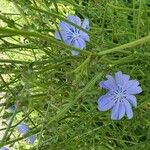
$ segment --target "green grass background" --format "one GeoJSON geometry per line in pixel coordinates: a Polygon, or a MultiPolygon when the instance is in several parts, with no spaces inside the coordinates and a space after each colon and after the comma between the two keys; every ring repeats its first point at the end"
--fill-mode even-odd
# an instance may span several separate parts
{"type": "Polygon", "coordinates": [[[6,99],[5,103],[1,104],[1,114],[2,118],[6,118],[11,117],[11,121],[5,124],[9,127],[5,129],[5,135],[1,142],[1,146],[8,145],[18,150],[88,150],[150,150],[150,66],[150,1],[148,0],[8,0],[0,0],[0,78],[0,91],[6,93],[4,97],[6,99]],[[133,109],[134,113],[133,119],[129,120],[126,117],[119,121],[112,121],[110,118],[110,111],[106,112],[99,112],[97,108],[97,99],[106,92],[98,87],[98,83],[108,74],[114,74],[117,70],[130,75],[132,79],[138,79],[143,90],[142,94],[137,96],[138,102],[137,108],[133,109]],[[76,57],[71,56],[71,47],[66,45],[62,42],[55,40],[53,36],[59,22],[64,19],[67,14],[74,14],[80,17],[81,19],[88,18],[90,23],[90,30],[88,33],[91,41],[87,43],[87,48],[76,57]],[[16,125],[22,121],[26,122],[30,126],[31,131],[27,136],[34,134],[38,137],[33,146],[27,145],[16,131],[16,125]],[[17,105],[17,111],[13,115],[4,111],[15,102],[17,105]]]}

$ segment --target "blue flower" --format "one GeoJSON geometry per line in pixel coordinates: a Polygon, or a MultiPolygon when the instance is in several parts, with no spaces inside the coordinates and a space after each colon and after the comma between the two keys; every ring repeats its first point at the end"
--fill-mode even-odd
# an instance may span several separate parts
{"type": "MultiPolygon", "coordinates": [[[[60,21],[59,27],[58,25],[60,32],[60,33],[56,31],[55,34],[55,38],[61,40],[61,39],[63,40],[65,44],[72,46],[76,48],[78,48],[82,49],[86,47],[86,41],[89,41],[89,37],[88,34],[80,30],[72,25],[70,25],[70,24],[63,21],[61,23],[60,21]]],[[[89,29],[89,21],[88,19],[84,19],[84,20],[81,24],[81,19],[77,16],[69,15],[71,16],[67,16],[67,20],[68,20],[73,23],[79,26],[88,31],[89,29]]],[[[74,56],[78,55],[78,52],[74,50],[72,52],[73,57],[74,56]]]]}
{"type": "MultiPolygon", "coordinates": [[[[18,132],[22,134],[23,135],[27,134],[28,133],[30,129],[29,128],[25,123],[22,123],[18,125],[17,128],[18,132]]],[[[35,139],[35,135],[31,135],[31,136],[26,138],[26,142],[29,144],[34,144],[36,137],[35,139]]]]}
{"type": "Polygon", "coordinates": [[[27,138],[26,139],[27,143],[30,144],[34,144],[34,143],[36,139],[35,135],[33,135],[27,138]]]}
{"type": "Polygon", "coordinates": [[[1,147],[3,148],[0,148],[0,150],[9,150],[9,149],[5,147],[1,147]]]}
{"type": "Polygon", "coordinates": [[[29,127],[24,123],[22,123],[18,125],[17,128],[17,129],[20,134],[24,134],[23,135],[28,133],[29,131],[29,127]]]}
{"type": "Polygon", "coordinates": [[[102,96],[98,99],[98,109],[101,111],[106,111],[110,109],[112,109],[111,119],[114,120],[119,120],[125,116],[126,114],[129,120],[130,119],[133,117],[133,113],[131,105],[135,107],[137,106],[137,101],[135,96],[134,95],[134,94],[138,94],[142,92],[142,90],[140,86],[139,87],[139,82],[136,80],[129,80],[130,76],[125,74],[123,74],[120,71],[115,74],[115,78],[109,75],[106,76],[107,80],[105,81],[101,81],[100,83],[100,87],[105,89],[109,91],[104,95],[102,96]]]}

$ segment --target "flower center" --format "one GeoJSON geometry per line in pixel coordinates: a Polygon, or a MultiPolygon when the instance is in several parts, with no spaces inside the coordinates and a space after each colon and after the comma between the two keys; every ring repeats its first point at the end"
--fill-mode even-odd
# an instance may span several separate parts
{"type": "Polygon", "coordinates": [[[119,89],[115,91],[114,94],[114,99],[117,100],[122,101],[124,98],[126,94],[126,92],[124,90],[120,89],[119,89]]]}
{"type": "Polygon", "coordinates": [[[76,39],[80,37],[80,34],[78,33],[74,33],[73,36],[74,39],[76,39]]]}

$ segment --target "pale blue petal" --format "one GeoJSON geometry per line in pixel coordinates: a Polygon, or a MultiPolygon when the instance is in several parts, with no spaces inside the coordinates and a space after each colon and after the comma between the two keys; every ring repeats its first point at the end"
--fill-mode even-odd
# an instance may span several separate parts
{"type": "Polygon", "coordinates": [[[135,87],[139,85],[139,82],[136,80],[130,80],[128,84],[129,86],[130,88],[130,86],[133,87],[134,86],[135,87]]]}
{"type": "Polygon", "coordinates": [[[128,82],[130,78],[130,76],[125,74],[123,74],[124,85],[123,83],[122,88],[124,88],[128,82]]]}
{"type": "Polygon", "coordinates": [[[105,89],[112,90],[113,89],[109,81],[108,80],[106,81],[101,81],[99,84],[100,87],[105,89]]]}
{"type": "Polygon", "coordinates": [[[119,114],[118,119],[119,120],[125,116],[125,107],[123,102],[120,102],[119,107],[119,111],[118,109],[119,114]]]}
{"type": "Polygon", "coordinates": [[[125,87],[127,89],[132,88],[136,88],[139,84],[140,83],[136,80],[132,80],[128,81],[128,82],[125,87]]]}
{"type": "Polygon", "coordinates": [[[17,129],[20,134],[24,134],[23,135],[28,133],[29,129],[29,128],[26,124],[22,123],[18,125],[17,128],[17,129]]]}
{"type": "Polygon", "coordinates": [[[127,89],[127,93],[130,94],[138,94],[142,92],[142,88],[139,86],[135,87],[134,89],[134,87],[127,89]]]}
{"type": "Polygon", "coordinates": [[[72,44],[73,39],[71,38],[67,38],[64,40],[65,44],[69,45],[73,45],[72,44]]]}
{"type": "Polygon", "coordinates": [[[125,100],[123,101],[125,106],[125,111],[128,118],[129,119],[131,119],[133,117],[133,113],[132,108],[130,104],[127,100],[123,99],[125,100]]]}
{"type": "Polygon", "coordinates": [[[135,107],[137,106],[137,100],[135,96],[133,95],[126,95],[126,98],[129,102],[131,104],[135,107]]]}
{"type": "Polygon", "coordinates": [[[109,80],[103,81],[101,81],[99,85],[100,85],[101,88],[104,88],[109,90],[113,90],[117,89],[117,86],[115,81],[113,77],[109,75],[108,75],[105,77],[109,80]]]}
{"type": "Polygon", "coordinates": [[[81,26],[81,19],[77,16],[69,15],[71,16],[67,16],[67,19],[71,22],[79,26],[81,26]]]}
{"type": "Polygon", "coordinates": [[[79,48],[79,44],[77,40],[73,40],[72,44],[75,48],[79,48]]]}
{"type": "Polygon", "coordinates": [[[84,40],[80,38],[78,39],[77,40],[79,44],[79,47],[78,48],[82,49],[86,47],[86,44],[84,40]]]}
{"type": "Polygon", "coordinates": [[[62,39],[63,40],[65,44],[70,45],[71,45],[72,39],[73,39],[71,35],[64,31],[60,31],[62,32],[59,34],[59,32],[55,32],[55,38],[59,39],[60,41],[61,39],[60,35],[61,33],[62,39]]]}
{"type": "Polygon", "coordinates": [[[126,90],[127,94],[138,94],[142,92],[142,90],[140,86],[139,87],[139,82],[136,80],[132,80],[128,81],[124,88],[126,90]]]}
{"type": "Polygon", "coordinates": [[[61,40],[61,38],[59,32],[56,31],[54,35],[55,38],[59,40],[61,40]]]}
{"type": "Polygon", "coordinates": [[[31,136],[26,138],[27,143],[30,144],[34,144],[34,143],[36,139],[35,135],[33,135],[31,136]]]}
{"type": "Polygon", "coordinates": [[[75,39],[72,43],[72,44],[75,48],[79,48],[82,49],[86,46],[85,41],[80,38],[81,39],[75,39]]]}
{"type": "Polygon", "coordinates": [[[64,41],[72,38],[72,35],[71,35],[64,31],[61,31],[61,35],[64,41]]]}
{"type": "Polygon", "coordinates": [[[119,101],[117,101],[114,105],[112,109],[111,119],[114,120],[118,120],[119,112],[119,101]]]}
{"type": "Polygon", "coordinates": [[[63,21],[61,23],[60,21],[59,28],[61,31],[71,32],[74,31],[75,28],[69,24],[63,21]]]}
{"type": "Polygon", "coordinates": [[[112,108],[115,102],[115,100],[113,100],[111,96],[107,94],[102,96],[98,99],[98,109],[101,111],[106,111],[112,108]]]}
{"type": "Polygon", "coordinates": [[[115,74],[115,78],[117,85],[118,85],[122,86],[124,82],[123,79],[123,75],[121,71],[120,71],[116,73],[115,74]]]}
{"type": "Polygon", "coordinates": [[[88,19],[84,19],[84,20],[82,24],[82,28],[87,29],[85,30],[89,30],[90,29],[89,24],[89,20],[88,19]]]}
{"type": "Polygon", "coordinates": [[[90,40],[88,34],[80,30],[80,36],[83,40],[88,41],[90,40]]]}
{"type": "Polygon", "coordinates": [[[123,116],[124,118],[125,112],[125,107],[123,102],[117,101],[117,102],[114,106],[112,110],[111,119],[114,120],[120,120],[123,116]]]}
{"type": "Polygon", "coordinates": [[[128,83],[130,76],[125,74],[121,74],[123,73],[120,71],[115,74],[115,78],[117,85],[123,88],[126,84],[127,83],[128,83]]]}

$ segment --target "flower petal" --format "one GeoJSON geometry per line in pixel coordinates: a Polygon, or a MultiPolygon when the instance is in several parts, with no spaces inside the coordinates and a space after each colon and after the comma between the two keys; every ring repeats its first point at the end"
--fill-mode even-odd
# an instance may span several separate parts
{"type": "Polygon", "coordinates": [[[129,102],[131,104],[135,107],[137,106],[137,100],[135,96],[133,95],[126,95],[126,98],[129,102]]]}
{"type": "Polygon", "coordinates": [[[76,48],[79,48],[79,44],[77,40],[73,40],[72,42],[72,46],[76,48]]]}
{"type": "Polygon", "coordinates": [[[67,16],[67,19],[71,22],[79,26],[81,26],[81,19],[77,16],[69,15],[71,16],[67,16]]]}
{"type": "Polygon", "coordinates": [[[123,85],[127,85],[126,84],[129,80],[130,76],[125,74],[121,74],[123,73],[120,71],[115,74],[115,78],[117,85],[123,88],[125,86],[123,85]]]}
{"type": "Polygon", "coordinates": [[[113,90],[117,89],[117,86],[113,77],[109,75],[108,75],[105,77],[109,80],[103,81],[101,81],[100,84],[99,84],[101,88],[104,88],[109,90],[113,90]]]}
{"type": "Polygon", "coordinates": [[[86,47],[86,44],[84,40],[80,38],[78,39],[77,40],[79,44],[79,48],[82,49],[86,47]]]}
{"type": "Polygon", "coordinates": [[[80,36],[83,40],[88,41],[90,40],[88,34],[80,30],[80,36]]]}
{"type": "Polygon", "coordinates": [[[34,143],[36,139],[35,135],[31,135],[31,136],[26,138],[27,143],[30,144],[34,144],[34,143]]]}
{"type": "Polygon", "coordinates": [[[82,28],[88,30],[90,29],[89,24],[89,20],[88,19],[84,19],[83,23],[82,24],[82,28]]]}
{"type": "Polygon", "coordinates": [[[130,103],[126,100],[124,98],[124,102],[123,100],[125,107],[125,109],[128,119],[131,119],[133,117],[133,113],[130,103]]]}
{"type": "Polygon", "coordinates": [[[130,80],[127,85],[127,88],[136,87],[140,84],[139,83],[137,80],[130,80]]]}
{"type": "Polygon", "coordinates": [[[119,101],[117,101],[114,105],[112,110],[111,119],[114,120],[118,120],[119,113],[118,109],[119,111],[119,101]]]}
{"type": "Polygon", "coordinates": [[[98,109],[101,111],[106,111],[112,108],[115,102],[116,101],[112,99],[111,95],[106,94],[106,95],[101,96],[98,100],[98,109]]]}
{"type": "Polygon", "coordinates": [[[142,90],[140,86],[139,87],[139,82],[136,80],[131,80],[127,82],[124,88],[127,92],[129,94],[138,94],[142,92],[142,90]]]}
{"type": "Polygon", "coordinates": [[[73,39],[71,38],[68,38],[64,39],[65,44],[69,45],[73,45],[72,44],[73,39]]]}
{"type": "Polygon", "coordinates": [[[61,40],[61,38],[59,32],[56,31],[54,35],[55,38],[59,40],[61,40]]]}
{"type": "Polygon", "coordinates": [[[125,112],[125,107],[123,102],[120,102],[119,106],[119,110],[117,111],[119,111],[119,115],[118,117],[119,121],[123,116],[124,118],[125,112]]]}
{"type": "Polygon", "coordinates": [[[111,119],[114,120],[120,120],[123,116],[124,118],[125,112],[125,107],[123,102],[117,101],[117,102],[114,106],[112,110],[111,119]]]}
{"type": "Polygon", "coordinates": [[[76,39],[72,41],[72,45],[76,48],[78,48],[83,49],[86,45],[84,40],[80,38],[78,39],[76,39]]]}
{"type": "Polygon", "coordinates": [[[17,127],[18,132],[21,134],[23,134],[23,135],[28,133],[29,131],[29,127],[24,123],[20,123],[17,127]]]}
{"type": "Polygon", "coordinates": [[[73,32],[75,29],[76,28],[67,23],[63,21],[59,23],[59,27],[60,31],[73,32]]]}
{"type": "MultiPolygon", "coordinates": [[[[71,33],[70,35],[69,33],[65,31],[61,31],[61,35],[63,39],[63,41],[70,40],[74,39],[73,38],[71,33]]],[[[67,44],[67,43],[66,42],[66,44],[67,44]]]]}
{"type": "Polygon", "coordinates": [[[139,86],[137,87],[134,88],[134,87],[127,89],[127,93],[130,94],[138,94],[142,92],[142,88],[139,86]]]}
{"type": "Polygon", "coordinates": [[[117,84],[122,86],[123,82],[123,75],[121,71],[120,71],[116,73],[115,74],[115,79],[117,84]]]}

